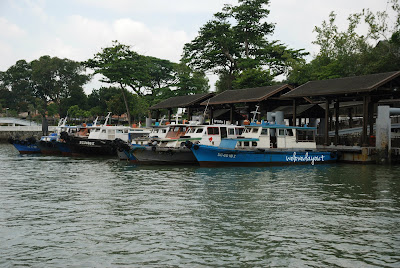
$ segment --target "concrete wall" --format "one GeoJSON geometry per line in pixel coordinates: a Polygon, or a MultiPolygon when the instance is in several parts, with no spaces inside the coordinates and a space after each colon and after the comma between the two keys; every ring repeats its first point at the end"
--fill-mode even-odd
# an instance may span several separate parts
{"type": "MultiPolygon", "coordinates": [[[[8,138],[11,137],[25,139],[34,136],[37,140],[38,138],[39,140],[42,135],[42,127],[40,126],[0,126],[0,142],[3,143],[7,142],[8,138]]],[[[54,126],[49,126],[49,132],[55,131],[56,127],[54,126]]]]}

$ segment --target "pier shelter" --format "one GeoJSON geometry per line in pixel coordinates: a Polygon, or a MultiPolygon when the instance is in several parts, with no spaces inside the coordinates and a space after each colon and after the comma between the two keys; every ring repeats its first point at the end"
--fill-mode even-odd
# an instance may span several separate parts
{"type": "MultiPolygon", "coordinates": [[[[329,126],[333,120],[333,117],[329,108],[333,106],[333,110],[335,125],[334,129],[335,133],[334,144],[339,145],[339,125],[340,107],[348,106],[348,107],[361,105],[362,113],[362,121],[361,144],[367,147],[369,139],[373,134],[376,113],[378,102],[385,100],[393,100],[393,103],[400,99],[400,71],[381,73],[359,76],[324,80],[312,81],[306,83],[283,95],[281,99],[292,99],[293,118],[297,118],[297,108],[303,103],[305,98],[315,103],[323,103],[322,107],[325,109],[325,115],[322,123],[323,127],[324,145],[329,145],[329,126]]],[[[352,109],[348,109],[346,116],[352,119],[352,109]]]]}
{"type": "Polygon", "coordinates": [[[248,119],[252,118],[257,109],[257,114],[256,118],[260,121],[262,116],[276,108],[283,105],[287,105],[291,104],[291,101],[280,99],[283,94],[290,92],[294,88],[286,83],[285,85],[279,85],[233,90],[227,90],[201,103],[204,106],[206,106],[209,113],[210,120],[215,119],[214,111],[222,109],[229,109],[230,113],[229,122],[235,122],[235,112],[243,108],[248,119]]]}
{"type": "Polygon", "coordinates": [[[214,96],[214,93],[204,93],[202,94],[188,95],[184,96],[180,96],[172,97],[161,102],[149,108],[151,110],[156,111],[156,121],[159,121],[160,114],[160,110],[164,109],[168,110],[168,120],[171,121],[172,113],[172,108],[186,108],[187,110],[189,120],[193,113],[197,111],[203,111],[204,107],[200,103],[214,96]]]}

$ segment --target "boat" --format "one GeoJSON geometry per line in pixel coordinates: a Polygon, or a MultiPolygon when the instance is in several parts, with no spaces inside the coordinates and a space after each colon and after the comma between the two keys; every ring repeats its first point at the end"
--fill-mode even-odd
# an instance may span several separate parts
{"type": "Polygon", "coordinates": [[[19,152],[21,154],[38,154],[41,152],[39,147],[37,146],[37,142],[35,138],[33,137],[28,138],[23,140],[24,139],[15,139],[11,137],[8,140],[8,142],[14,146],[19,152]]]}
{"type": "Polygon", "coordinates": [[[200,144],[218,145],[221,141],[222,138],[229,137],[233,138],[241,134],[244,128],[239,126],[218,124],[212,125],[200,125],[178,124],[171,124],[164,138],[153,139],[146,145],[133,145],[131,151],[134,157],[130,162],[137,162],[141,164],[198,164],[197,160],[191,151],[185,146],[189,142],[200,144]]]}
{"type": "Polygon", "coordinates": [[[65,135],[62,137],[68,145],[71,150],[71,154],[74,156],[117,156],[117,141],[121,140],[124,141],[128,141],[128,133],[132,128],[125,126],[112,126],[107,124],[110,119],[111,113],[108,113],[105,120],[105,123],[102,125],[97,126],[97,125],[91,127],[89,135],[86,137],[75,136],[65,135]]]}
{"type": "Polygon", "coordinates": [[[315,138],[316,127],[304,127],[272,124],[262,122],[262,124],[257,124],[253,123],[245,128],[241,136],[234,138],[226,138],[222,140],[218,146],[215,146],[203,144],[187,143],[187,147],[190,148],[200,165],[201,166],[254,166],[277,165],[306,164],[329,163],[337,160],[337,152],[319,151],[317,148],[315,138]]]}
{"type": "Polygon", "coordinates": [[[66,155],[70,155],[71,152],[69,146],[65,142],[62,137],[65,133],[69,136],[76,136],[85,137],[86,133],[88,132],[88,128],[86,124],[79,126],[71,126],[67,125],[67,117],[60,119],[59,123],[54,132],[47,136],[42,136],[37,144],[42,154],[47,154],[56,155],[61,154],[66,155]]]}

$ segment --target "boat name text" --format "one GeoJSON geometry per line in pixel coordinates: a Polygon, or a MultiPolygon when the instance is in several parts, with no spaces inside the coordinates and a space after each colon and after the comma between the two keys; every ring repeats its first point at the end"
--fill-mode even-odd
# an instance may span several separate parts
{"type": "Polygon", "coordinates": [[[289,162],[311,162],[311,163],[313,166],[315,162],[323,162],[324,160],[324,155],[316,156],[309,156],[307,151],[304,156],[297,156],[295,151],[292,156],[286,156],[286,161],[289,162]]]}
{"type": "Polygon", "coordinates": [[[217,155],[218,157],[231,158],[233,159],[237,157],[236,156],[235,154],[228,154],[222,153],[218,153],[217,155]]]}
{"type": "Polygon", "coordinates": [[[96,144],[94,142],[86,141],[80,141],[79,144],[84,145],[94,146],[96,144]]]}

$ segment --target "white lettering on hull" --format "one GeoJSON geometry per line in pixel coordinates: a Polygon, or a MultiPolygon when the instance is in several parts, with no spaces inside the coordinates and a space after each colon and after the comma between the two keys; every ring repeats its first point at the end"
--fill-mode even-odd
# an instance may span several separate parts
{"type": "Polygon", "coordinates": [[[94,146],[95,144],[95,142],[85,141],[80,141],[79,144],[81,145],[85,145],[94,146]]]}
{"type": "Polygon", "coordinates": [[[286,156],[286,161],[289,162],[311,162],[311,163],[313,166],[315,162],[321,162],[325,161],[324,159],[324,155],[316,156],[309,156],[307,151],[304,156],[297,156],[295,151],[292,156],[286,156]]]}

